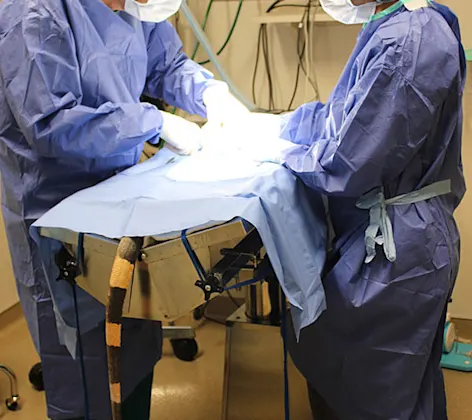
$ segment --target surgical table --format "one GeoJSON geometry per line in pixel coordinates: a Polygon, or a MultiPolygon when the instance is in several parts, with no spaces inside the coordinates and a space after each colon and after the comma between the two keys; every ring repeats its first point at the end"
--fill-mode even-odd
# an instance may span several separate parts
{"type": "MultiPolygon", "coordinates": [[[[247,231],[242,221],[235,221],[222,225],[197,231],[188,235],[188,242],[205,271],[205,279],[199,279],[192,261],[180,237],[159,241],[153,238],[146,238],[140,259],[147,263],[151,295],[151,319],[167,322],[176,320],[209,301],[224,291],[224,286],[236,280],[233,287],[238,287],[238,277],[242,271],[251,272],[250,276],[261,281],[247,286],[245,303],[230,316],[227,321],[224,388],[222,420],[234,420],[247,418],[262,397],[253,386],[268,386],[273,390],[268,394],[270,410],[278,414],[283,412],[282,352],[279,348],[282,294],[259,235],[255,229],[247,231]],[[265,369],[273,370],[271,382],[278,373],[280,377],[274,384],[267,381],[261,384],[260,373],[255,366],[245,368],[242,359],[258,364],[265,359],[265,369]],[[247,392],[241,392],[241,386],[248,387],[247,392]]],[[[109,273],[119,241],[92,235],[83,235],[83,262],[86,272],[76,277],[77,284],[101,302],[106,303],[109,273]]],[[[41,228],[41,235],[61,242],[68,253],[57,260],[61,272],[67,276],[74,275],[73,270],[79,266],[77,245],[80,236],[72,231],[61,229],[41,228]]],[[[165,336],[171,339],[176,356],[187,361],[196,356],[196,344],[188,344],[196,339],[191,327],[164,327],[165,336]]],[[[136,270],[124,310],[124,317],[143,318],[140,289],[142,282],[140,272],[136,270]]],[[[305,400],[304,382],[292,366],[291,373],[291,387],[296,399],[292,404],[294,410],[309,415],[308,404],[305,400]]],[[[264,408],[263,419],[277,419],[264,408]]]]}
{"type": "MultiPolygon", "coordinates": [[[[170,323],[191,312],[221,291],[217,285],[219,276],[225,277],[224,268],[216,264],[220,252],[226,247],[232,247],[246,235],[242,222],[234,222],[229,224],[195,232],[188,235],[188,241],[206,271],[211,273],[208,282],[195,287],[196,277],[195,269],[180,238],[171,238],[167,240],[148,237],[144,240],[145,245],[141,252],[141,260],[147,264],[150,283],[150,293],[152,304],[150,310],[150,319],[170,323]]],[[[77,284],[103,304],[106,303],[108,291],[108,279],[115,256],[119,241],[101,237],[96,235],[84,235],[83,244],[85,273],[76,276],[77,284]]],[[[68,252],[66,256],[62,255],[57,262],[61,273],[71,275],[74,268],[79,269],[79,264],[76,259],[79,234],[68,230],[44,228],[40,230],[42,236],[60,241],[68,252]]],[[[181,360],[192,361],[197,354],[198,350],[193,329],[189,327],[168,326],[164,328],[164,338],[170,339],[176,356],[181,360]]],[[[141,294],[139,290],[142,284],[137,271],[133,279],[124,309],[124,316],[132,318],[144,318],[141,294]]]]}
{"type": "MultiPolygon", "coordinates": [[[[145,238],[140,259],[146,264],[151,296],[150,319],[171,322],[201,306],[238,280],[238,274],[245,272],[259,281],[247,287],[246,304],[228,318],[225,377],[225,399],[222,418],[232,420],[243,418],[276,419],[283,415],[283,384],[282,353],[279,324],[285,295],[291,304],[291,312],[296,330],[315,321],[324,308],[324,294],[319,276],[324,262],[326,232],[321,198],[311,197],[297,178],[284,168],[273,164],[258,165],[233,156],[214,156],[196,155],[189,158],[180,158],[164,150],[151,159],[96,186],[69,197],[35,223],[33,235],[37,241],[59,241],[65,251],[56,261],[63,276],[74,275],[78,285],[101,302],[106,302],[109,274],[119,240],[122,236],[139,236],[145,238]],[[254,409],[266,397],[264,407],[274,411],[254,417],[254,409]],[[255,384],[269,389],[255,392],[255,384]],[[220,175],[220,179],[210,179],[214,172],[220,175]],[[252,410],[249,418],[245,408],[252,410]]],[[[140,288],[144,282],[137,269],[124,308],[124,317],[143,318],[140,288]]],[[[291,369],[291,389],[300,387],[300,391],[291,392],[291,398],[305,398],[304,381],[291,369]]],[[[307,401],[294,404],[295,408],[308,407],[307,401]]],[[[178,334],[188,334],[190,329],[183,328],[178,334]]],[[[194,339],[192,333],[179,338],[194,339]]],[[[294,415],[301,420],[305,415],[294,415]]]]}

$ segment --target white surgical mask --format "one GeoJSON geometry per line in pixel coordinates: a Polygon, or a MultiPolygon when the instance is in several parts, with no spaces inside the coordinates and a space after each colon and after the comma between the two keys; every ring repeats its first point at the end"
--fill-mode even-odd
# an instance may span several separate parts
{"type": "Polygon", "coordinates": [[[182,0],[148,0],[147,3],[140,3],[135,0],[125,0],[124,11],[142,21],[156,23],[165,21],[177,12],[182,4],[182,0]]]}
{"type": "Polygon", "coordinates": [[[360,24],[369,22],[372,16],[375,15],[377,4],[376,2],[367,3],[362,5],[356,6],[353,5],[351,0],[319,0],[325,12],[338,21],[345,24],[360,24]]]}

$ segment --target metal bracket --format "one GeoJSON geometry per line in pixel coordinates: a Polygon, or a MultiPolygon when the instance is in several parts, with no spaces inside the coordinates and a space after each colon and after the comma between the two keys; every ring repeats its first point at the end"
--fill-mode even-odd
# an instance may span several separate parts
{"type": "Polygon", "coordinates": [[[217,275],[210,274],[205,276],[205,281],[199,280],[194,285],[198,287],[204,292],[205,300],[208,301],[210,300],[212,294],[217,293],[223,293],[224,288],[217,275]]]}
{"type": "MultiPolygon", "coordinates": [[[[223,258],[214,266],[209,274],[203,273],[202,278],[194,284],[204,292],[206,301],[210,300],[212,294],[217,293],[222,293],[226,284],[233,278],[243,269],[257,270],[261,259],[260,255],[263,245],[259,235],[255,228],[232,249],[222,249],[221,254],[223,258]]],[[[194,258],[198,260],[198,257],[194,253],[194,258]]]]}
{"type": "Polygon", "coordinates": [[[59,275],[56,281],[64,280],[73,285],[77,284],[75,280],[81,273],[81,271],[78,264],[77,259],[72,256],[66,249],[65,247],[61,247],[61,250],[56,254],[55,259],[56,264],[59,269],[59,275]]]}

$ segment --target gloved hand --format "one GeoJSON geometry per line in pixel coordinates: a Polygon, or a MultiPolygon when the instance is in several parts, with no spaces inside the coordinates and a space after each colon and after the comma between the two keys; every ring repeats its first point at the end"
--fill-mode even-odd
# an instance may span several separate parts
{"type": "Polygon", "coordinates": [[[211,86],[206,89],[203,94],[203,101],[206,107],[207,113],[208,124],[217,127],[224,127],[239,120],[243,116],[249,114],[249,110],[233,96],[230,92],[227,84],[223,82],[215,82],[211,86]]]}
{"type": "Polygon", "coordinates": [[[202,136],[200,128],[197,124],[191,122],[183,118],[161,110],[161,114],[163,118],[163,125],[160,137],[166,142],[170,149],[181,155],[189,155],[201,149],[201,144],[202,136]]]}
{"type": "Polygon", "coordinates": [[[236,153],[241,154],[248,159],[259,162],[270,162],[282,164],[284,155],[289,150],[296,145],[280,138],[280,134],[282,121],[282,117],[278,115],[255,113],[250,113],[240,118],[237,125],[224,126],[216,128],[208,123],[202,129],[205,138],[204,143],[205,148],[209,148],[227,154],[236,153]]]}
{"type": "Polygon", "coordinates": [[[263,141],[271,141],[279,138],[281,133],[282,120],[282,116],[266,113],[249,113],[240,119],[238,126],[239,127],[235,129],[241,137],[245,138],[240,140],[251,143],[263,141]]]}

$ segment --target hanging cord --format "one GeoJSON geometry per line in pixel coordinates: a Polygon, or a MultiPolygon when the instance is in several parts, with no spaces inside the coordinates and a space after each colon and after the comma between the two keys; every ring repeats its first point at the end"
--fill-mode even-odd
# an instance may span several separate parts
{"type": "Polygon", "coordinates": [[[290,420],[290,401],[288,367],[288,360],[287,337],[287,310],[286,299],[284,293],[281,293],[281,329],[283,344],[283,359],[284,381],[284,400],[285,420],[290,420]]]}
{"type": "Polygon", "coordinates": [[[86,377],[85,365],[84,360],[83,349],[81,333],[79,319],[79,313],[78,306],[76,285],[71,285],[73,293],[77,333],[78,346],[80,367],[81,372],[82,382],[84,397],[84,412],[85,410],[84,419],[86,420],[90,420],[90,410],[86,377]]]}
{"type": "MultiPolygon", "coordinates": [[[[208,20],[213,4],[214,0],[209,0],[209,1],[205,15],[204,20],[202,24],[202,30],[205,31],[208,20]]],[[[194,50],[192,54],[191,59],[194,60],[198,52],[198,50],[200,46],[200,43],[197,39],[197,43],[195,45],[194,50]]]]}
{"type": "Polygon", "coordinates": [[[263,65],[265,69],[268,86],[268,108],[267,112],[280,113],[287,111],[291,111],[299,88],[300,80],[300,73],[302,70],[306,78],[305,87],[305,98],[306,100],[307,82],[310,84],[315,94],[315,100],[319,100],[319,91],[315,73],[314,80],[310,75],[311,67],[310,62],[312,54],[307,53],[307,49],[311,48],[310,40],[310,31],[311,11],[314,7],[316,18],[316,13],[319,7],[319,2],[307,1],[306,5],[298,4],[281,4],[284,0],[276,0],[266,11],[267,14],[278,8],[284,7],[297,8],[303,8],[304,12],[298,26],[296,51],[298,60],[294,86],[289,105],[286,109],[282,110],[275,109],[274,98],[274,83],[271,68],[269,54],[269,45],[267,27],[264,23],[260,25],[257,44],[256,57],[253,73],[252,82],[252,94],[253,102],[256,103],[256,82],[260,61],[261,49],[263,57],[263,65]],[[304,34],[302,44],[302,31],[304,34]]]}
{"type": "Polygon", "coordinates": [[[274,92],[270,59],[269,39],[268,38],[267,26],[265,23],[263,26],[262,43],[263,53],[265,66],[266,70],[269,93],[269,110],[271,111],[275,109],[274,92]]]}
{"type": "MultiPolygon", "coordinates": [[[[79,358],[82,382],[84,397],[84,409],[85,413],[84,418],[86,420],[90,420],[90,408],[89,404],[88,391],[83,350],[82,338],[79,319],[79,314],[77,294],[77,287],[75,283],[71,284],[73,295],[74,304],[78,346],[79,358]]],[[[84,234],[80,233],[78,236],[77,255],[77,262],[82,274],[85,274],[84,259],[84,234]]]]}
{"type": "Polygon", "coordinates": [[[269,49],[269,44],[267,32],[267,24],[261,24],[259,28],[256,56],[252,79],[252,90],[253,102],[256,102],[256,81],[259,67],[261,51],[262,49],[263,63],[265,68],[268,87],[268,109],[259,108],[258,112],[266,112],[276,114],[282,113],[286,110],[275,108],[274,97],[274,90],[271,66],[270,64],[269,49]]]}
{"type": "MultiPolygon", "coordinates": [[[[231,39],[233,35],[235,29],[238,23],[244,0],[239,0],[238,8],[237,9],[236,14],[229,32],[225,41],[221,47],[217,52],[216,54],[219,56],[225,50],[231,39]]],[[[205,65],[210,63],[210,60],[206,60],[198,63],[201,65],[205,65]]]]}
{"type": "MultiPolygon", "coordinates": [[[[300,59],[298,61],[296,74],[295,83],[291,99],[287,108],[287,111],[291,111],[299,86],[301,67],[302,67],[300,59]]],[[[299,58],[304,52],[306,43],[303,47],[302,53],[300,53],[300,48],[301,34],[303,23],[301,23],[305,20],[305,16],[307,12],[306,6],[301,6],[306,8],[305,9],[302,19],[297,28],[297,54],[299,58]]]]}
{"type": "Polygon", "coordinates": [[[311,18],[310,14],[311,14],[310,2],[308,0],[307,5],[306,22],[304,26],[304,30],[306,47],[305,59],[306,73],[305,87],[304,96],[304,102],[307,102],[308,96],[309,83],[310,75],[310,57],[311,53],[310,49],[312,48],[310,36],[310,30],[311,18]]]}
{"type": "MultiPolygon", "coordinates": [[[[315,80],[312,79],[307,68],[308,61],[304,64],[304,57],[308,59],[308,55],[311,53],[306,54],[306,49],[312,47],[309,45],[310,31],[309,27],[310,23],[310,15],[311,3],[307,1],[307,5],[306,5],[308,13],[305,14],[300,23],[304,26],[305,31],[305,38],[301,53],[298,54],[298,59],[302,69],[306,77],[306,79],[312,87],[315,94],[315,100],[320,100],[319,90],[316,75],[315,76],[315,80]]],[[[315,5],[315,14],[314,19],[316,19],[316,13],[320,6],[315,5]]]]}
{"type": "Polygon", "coordinates": [[[278,5],[284,1],[285,0],[277,0],[273,2],[266,11],[266,13],[270,13],[273,10],[278,7],[281,7],[278,5]]]}
{"type": "Polygon", "coordinates": [[[257,103],[256,98],[256,81],[259,65],[260,50],[261,46],[262,34],[262,29],[263,25],[261,24],[259,28],[258,39],[255,64],[253,73],[252,84],[252,98],[254,103],[257,103]]]}

